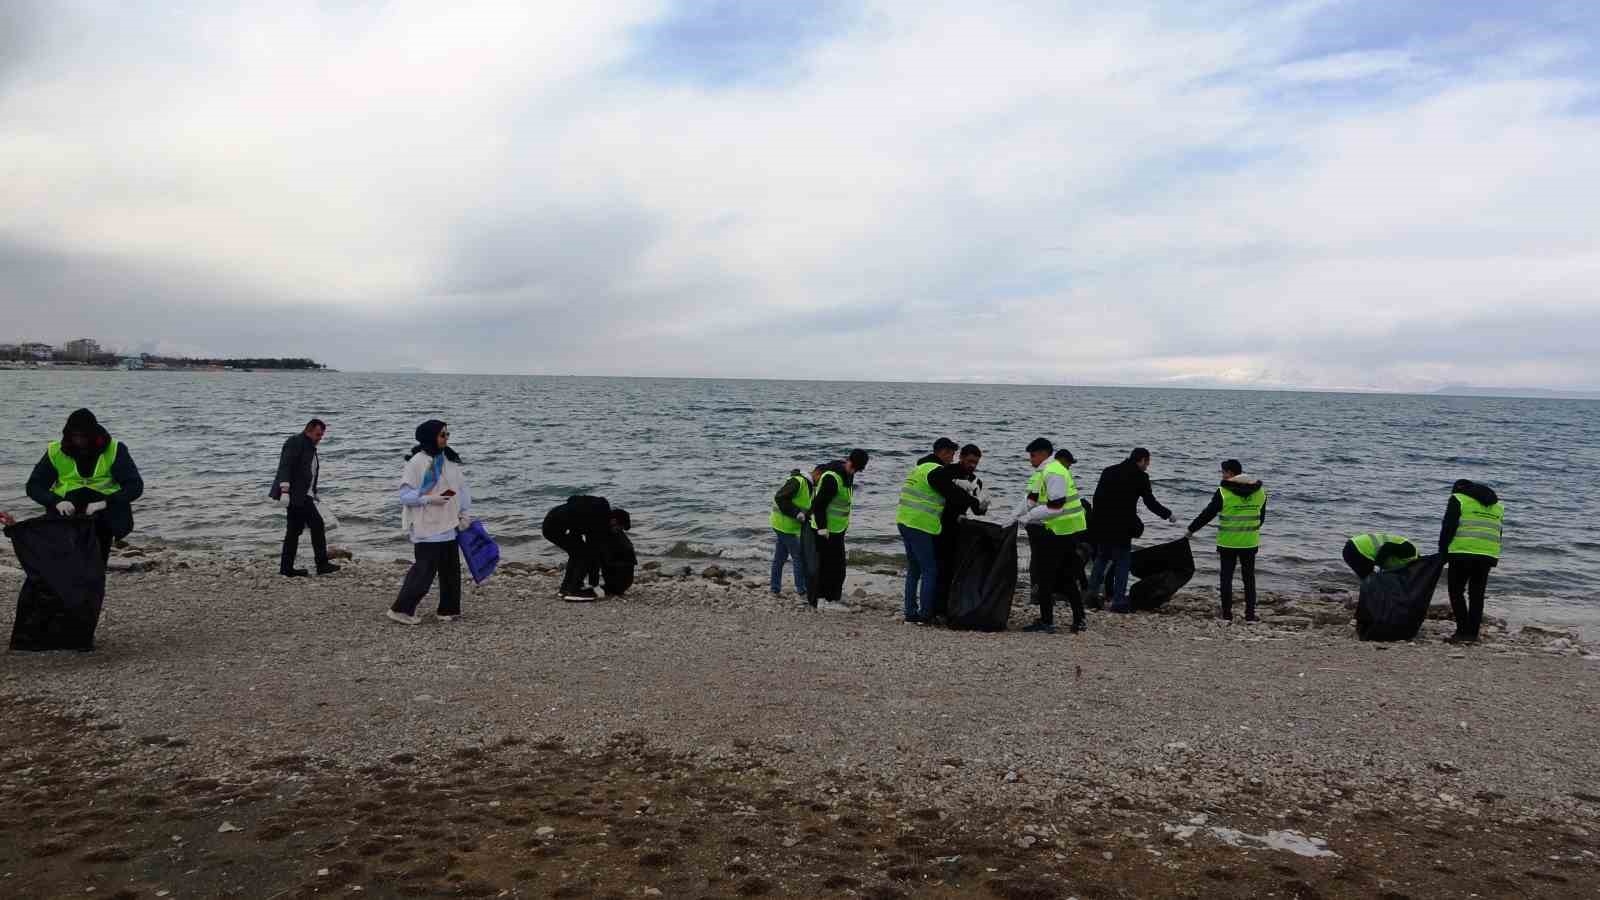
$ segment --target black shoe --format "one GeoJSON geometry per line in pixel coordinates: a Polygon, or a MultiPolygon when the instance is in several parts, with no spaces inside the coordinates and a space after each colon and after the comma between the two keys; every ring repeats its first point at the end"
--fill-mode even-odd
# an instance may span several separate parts
{"type": "Polygon", "coordinates": [[[1474,644],[1478,642],[1478,636],[1465,634],[1459,631],[1443,639],[1445,643],[1456,644],[1474,644]]]}
{"type": "Polygon", "coordinates": [[[596,592],[591,588],[581,588],[574,591],[564,591],[560,594],[560,598],[565,601],[572,602],[592,602],[598,599],[596,592]]]}
{"type": "Polygon", "coordinates": [[[1246,613],[1244,621],[1248,623],[1259,623],[1260,619],[1255,612],[1251,611],[1246,613]]]}
{"type": "Polygon", "coordinates": [[[1070,629],[1070,633],[1075,634],[1079,634],[1086,630],[1086,619],[1083,617],[1074,617],[1070,629]]]}
{"type": "MultiPolygon", "coordinates": [[[[1085,604],[1088,609],[1099,611],[1105,608],[1104,600],[1100,594],[1089,594],[1085,599],[1085,604]]],[[[1116,611],[1114,605],[1111,610],[1116,611]]]]}
{"type": "Polygon", "coordinates": [[[340,571],[341,567],[338,565],[330,563],[319,563],[316,568],[317,575],[328,575],[340,571]]]}
{"type": "Polygon", "coordinates": [[[309,577],[310,574],[308,570],[304,569],[292,569],[288,570],[280,570],[280,575],[284,577],[309,577]]]}
{"type": "Polygon", "coordinates": [[[1024,627],[1020,630],[1027,633],[1038,633],[1055,634],[1056,630],[1055,625],[1051,623],[1037,622],[1033,624],[1024,627]]]}
{"type": "Polygon", "coordinates": [[[1231,608],[1223,608],[1220,613],[1220,619],[1232,622],[1233,616],[1231,608]]]}
{"type": "Polygon", "coordinates": [[[904,624],[917,625],[919,626],[929,624],[929,619],[916,615],[904,616],[904,624]]]}

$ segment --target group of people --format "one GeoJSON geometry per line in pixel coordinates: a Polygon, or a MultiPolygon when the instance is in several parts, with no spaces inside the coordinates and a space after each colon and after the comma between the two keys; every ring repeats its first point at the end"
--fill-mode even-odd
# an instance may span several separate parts
{"type": "MultiPolygon", "coordinates": [[[[1143,447],[1134,448],[1127,458],[1102,470],[1091,501],[1081,497],[1073,471],[1074,455],[1041,436],[1024,448],[1032,468],[1022,502],[1002,521],[1023,528],[1029,540],[1031,596],[1040,616],[1023,631],[1054,633],[1056,602],[1065,601],[1072,611],[1070,631],[1080,633],[1087,625],[1087,608],[1132,613],[1127,590],[1133,543],[1145,530],[1137,509],[1141,503],[1159,519],[1176,523],[1174,513],[1155,498],[1148,473],[1152,454],[1143,447]],[[1082,573],[1088,559],[1093,563],[1087,580],[1082,573]]],[[[977,473],[982,449],[942,437],[910,467],[900,487],[895,521],[906,552],[903,621],[921,626],[938,622],[945,615],[960,519],[988,514],[990,497],[977,473]]],[[[775,534],[770,590],[781,596],[784,567],[792,563],[796,591],[820,611],[849,610],[841,601],[853,476],[867,465],[868,453],[857,448],[844,460],[790,472],[774,496],[769,520],[775,534]],[[816,530],[819,584],[810,583],[801,555],[801,539],[808,524],[816,530]]],[[[1467,480],[1455,482],[1442,525],[1438,551],[1449,561],[1448,589],[1458,630],[1451,641],[1477,640],[1488,574],[1499,558],[1504,508],[1491,488],[1467,480]]],[[[1257,622],[1256,565],[1270,492],[1234,458],[1220,462],[1218,483],[1206,507],[1188,524],[1183,537],[1191,539],[1215,520],[1219,573],[1219,618],[1233,620],[1235,572],[1243,586],[1245,622],[1257,622]]],[[[1405,567],[1419,557],[1414,543],[1386,532],[1354,536],[1344,547],[1344,558],[1359,577],[1405,567]]]]}
{"type": "MultiPolygon", "coordinates": [[[[1027,531],[1031,550],[1030,581],[1040,617],[1024,631],[1054,633],[1058,597],[1070,606],[1074,634],[1086,628],[1086,608],[1131,613],[1127,592],[1132,543],[1144,532],[1138,504],[1169,523],[1176,519],[1152,494],[1149,450],[1137,447],[1122,461],[1102,470],[1091,502],[1079,496],[1072,453],[1040,437],[1025,447],[1032,470],[1023,499],[1004,521],[1027,531]],[[1083,580],[1085,559],[1093,559],[1092,575],[1083,580]]],[[[448,423],[430,419],[415,428],[415,446],[406,456],[397,493],[403,531],[414,547],[414,560],[386,616],[396,623],[417,626],[419,602],[438,584],[438,620],[449,623],[461,617],[461,566],[457,534],[472,526],[472,499],[460,455],[451,447],[448,423]]],[[[908,469],[899,493],[895,521],[905,549],[904,621],[921,625],[937,622],[946,610],[960,519],[988,515],[991,497],[977,473],[983,450],[942,437],[908,469]]],[[[842,459],[789,473],[773,497],[769,520],[775,536],[770,590],[781,594],[783,570],[792,560],[795,588],[815,609],[848,610],[842,597],[847,565],[845,538],[850,528],[856,476],[868,466],[869,453],[855,448],[842,459]],[[815,577],[802,562],[802,535],[814,539],[815,577]]],[[[91,522],[102,577],[113,544],[133,530],[132,506],[145,487],[128,447],[110,434],[87,408],[71,413],[58,440],[50,442],[29,478],[25,492],[49,517],[91,522]]],[[[572,602],[593,601],[603,580],[606,595],[620,594],[630,587],[637,558],[627,534],[632,517],[602,497],[579,495],[550,510],[542,522],[542,535],[569,555],[558,596],[572,602]]],[[[1457,628],[1453,641],[1477,640],[1488,579],[1500,556],[1505,508],[1491,487],[1463,479],[1454,483],[1441,526],[1438,551],[1448,560],[1448,590],[1457,628]]],[[[1208,504],[1186,528],[1187,539],[1215,520],[1220,568],[1220,618],[1233,617],[1233,575],[1241,573],[1247,622],[1257,620],[1255,565],[1267,512],[1268,491],[1231,458],[1220,463],[1220,480],[1208,504]]],[[[314,418],[284,443],[269,495],[287,509],[287,523],[278,569],[284,577],[308,577],[311,572],[295,566],[301,536],[309,530],[317,575],[333,574],[319,502],[319,447],[328,424],[314,418]]],[[[1419,558],[1416,544],[1401,535],[1368,531],[1347,540],[1342,557],[1359,578],[1405,567],[1419,558]]],[[[0,512],[0,526],[15,527],[13,517],[0,512]]]]}
{"type": "MultiPolygon", "coordinates": [[[[454,622],[462,617],[461,549],[458,536],[473,526],[472,499],[461,456],[450,445],[451,433],[446,422],[430,418],[414,430],[415,445],[405,458],[397,494],[403,532],[412,545],[414,559],[386,616],[391,621],[412,627],[423,622],[417,611],[422,600],[437,585],[439,600],[435,616],[439,622],[454,622]]],[[[542,523],[543,536],[569,554],[559,596],[572,603],[598,600],[595,588],[603,583],[607,596],[620,595],[631,586],[637,558],[626,532],[632,527],[628,510],[611,507],[606,498],[578,495],[549,510],[542,523]]],[[[280,560],[280,575],[306,578],[310,573],[294,566],[301,534],[309,529],[319,576],[339,571],[329,558],[324,520],[319,511],[317,487],[320,466],[316,451],[327,431],[326,422],[313,418],[301,432],[285,440],[271,497],[288,507],[288,522],[280,560]]]]}

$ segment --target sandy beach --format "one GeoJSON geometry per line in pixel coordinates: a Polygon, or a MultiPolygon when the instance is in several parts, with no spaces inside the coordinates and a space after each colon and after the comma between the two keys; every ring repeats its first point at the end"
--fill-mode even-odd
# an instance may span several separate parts
{"type": "MultiPolygon", "coordinates": [[[[116,556],[96,654],[8,654],[0,665],[0,875],[10,896],[659,896],[1072,897],[1267,895],[1286,897],[1592,896],[1600,867],[1600,658],[1570,633],[1489,625],[1485,643],[1461,649],[1438,641],[1451,625],[1435,619],[1412,644],[1357,642],[1342,597],[1271,597],[1264,625],[1222,625],[1211,619],[1212,592],[1192,586],[1159,615],[1094,616],[1084,636],[962,633],[899,624],[897,596],[853,597],[856,613],[824,615],[766,592],[761,574],[650,569],[627,598],[580,605],[558,602],[549,570],[517,564],[466,596],[464,621],[402,628],[381,619],[405,569],[396,560],[356,559],[331,578],[282,580],[267,559],[174,556],[129,549],[116,556]]],[[[1,555],[0,592],[14,597],[22,577],[1,555]]]]}

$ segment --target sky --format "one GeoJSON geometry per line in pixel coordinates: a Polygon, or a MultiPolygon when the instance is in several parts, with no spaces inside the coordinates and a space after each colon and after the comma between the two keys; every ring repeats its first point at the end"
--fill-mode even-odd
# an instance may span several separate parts
{"type": "Polygon", "coordinates": [[[1600,387],[1600,7],[1582,0],[1045,2],[388,2],[8,0],[0,6],[0,340],[96,337],[127,352],[304,356],[353,370],[1427,390],[1443,386],[1600,387]]]}

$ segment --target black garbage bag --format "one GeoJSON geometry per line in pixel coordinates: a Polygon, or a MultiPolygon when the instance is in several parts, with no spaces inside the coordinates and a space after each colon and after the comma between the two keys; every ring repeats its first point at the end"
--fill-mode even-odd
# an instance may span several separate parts
{"type": "Polygon", "coordinates": [[[1425,619],[1445,563],[1444,555],[1436,554],[1421,558],[1400,569],[1387,572],[1377,571],[1362,580],[1356,614],[1358,637],[1368,641],[1404,641],[1414,639],[1425,619]]]}
{"type": "Polygon", "coordinates": [[[1139,579],[1128,587],[1128,601],[1133,609],[1145,611],[1155,610],[1166,604],[1183,587],[1190,581],[1195,571],[1195,564],[1190,541],[1185,538],[1136,550],[1131,554],[1130,577],[1139,579]]]}
{"type": "Polygon", "coordinates": [[[613,529],[607,536],[601,555],[601,567],[602,583],[606,596],[621,596],[634,584],[637,557],[631,540],[625,532],[613,529]]]}
{"type": "Polygon", "coordinates": [[[947,622],[951,628],[1001,632],[1007,627],[1018,574],[1017,551],[1017,527],[1013,525],[1004,527],[993,523],[965,519],[960,521],[947,609],[947,622]]]}
{"type": "Polygon", "coordinates": [[[816,534],[808,519],[801,523],[800,544],[800,555],[791,563],[804,571],[808,594],[807,600],[813,607],[817,604],[819,597],[819,558],[816,534]]]}
{"type": "Polygon", "coordinates": [[[19,562],[26,575],[19,597],[10,648],[17,651],[92,650],[105,593],[106,573],[94,520],[87,518],[40,517],[15,524],[3,531],[12,541],[19,562]]]}

